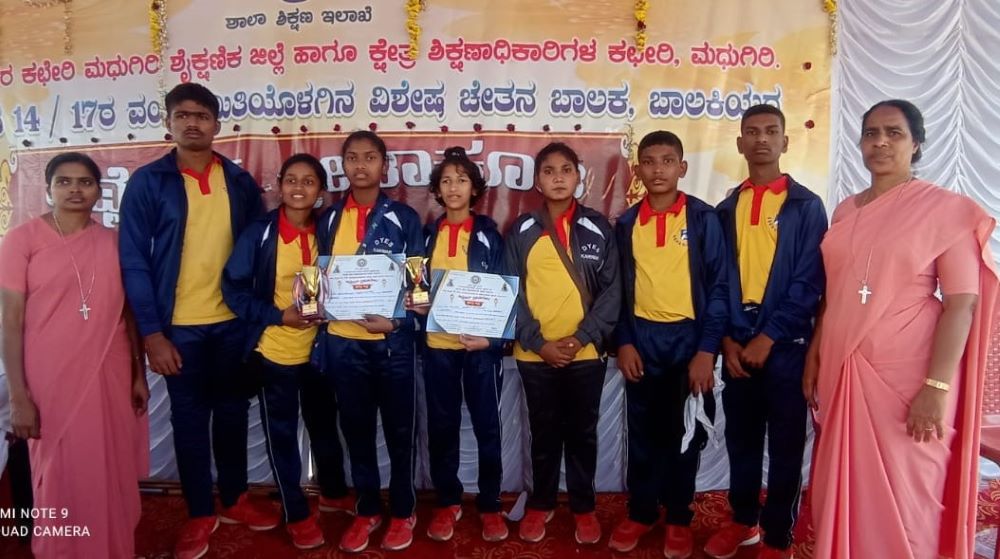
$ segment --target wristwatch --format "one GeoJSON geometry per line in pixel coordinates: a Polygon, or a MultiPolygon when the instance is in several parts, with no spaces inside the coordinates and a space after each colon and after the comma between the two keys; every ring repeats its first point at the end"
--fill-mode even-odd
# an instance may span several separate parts
{"type": "Polygon", "coordinates": [[[393,331],[398,330],[401,324],[401,322],[399,319],[393,318],[391,321],[393,327],[393,331]]]}

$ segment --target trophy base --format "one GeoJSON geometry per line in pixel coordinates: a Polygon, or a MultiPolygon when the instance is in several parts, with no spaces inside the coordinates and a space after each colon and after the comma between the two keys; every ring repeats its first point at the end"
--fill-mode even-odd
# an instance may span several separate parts
{"type": "Polygon", "coordinates": [[[311,302],[302,304],[299,310],[301,316],[309,318],[313,317],[318,316],[319,312],[319,307],[318,302],[311,302]]]}
{"type": "Polygon", "coordinates": [[[419,306],[430,305],[430,295],[428,291],[419,291],[415,290],[411,292],[411,301],[414,306],[419,306]]]}

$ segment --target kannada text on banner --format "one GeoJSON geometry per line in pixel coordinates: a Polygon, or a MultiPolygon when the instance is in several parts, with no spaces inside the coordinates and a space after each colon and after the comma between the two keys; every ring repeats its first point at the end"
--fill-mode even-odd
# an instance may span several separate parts
{"type": "Polygon", "coordinates": [[[246,166],[264,187],[272,184],[283,157],[306,150],[321,158],[331,173],[328,189],[332,194],[346,189],[339,158],[341,139],[352,130],[372,127],[385,136],[391,152],[385,187],[428,217],[438,210],[426,191],[430,171],[447,146],[462,145],[481,166],[491,189],[483,209],[503,226],[535,203],[532,154],[549,141],[565,141],[582,153],[584,170],[579,199],[615,217],[641,194],[628,172],[629,145],[650,130],[669,129],[681,135],[690,169],[681,187],[714,203],[743,176],[743,162],[735,147],[740,116],[753,103],[771,103],[786,111],[791,146],[783,168],[825,196],[829,137],[829,64],[827,19],[818,2],[781,0],[762,6],[735,0],[722,0],[703,6],[673,0],[650,3],[647,47],[635,48],[632,1],[429,1],[421,17],[420,55],[409,59],[405,3],[302,0],[168,0],[168,42],[161,59],[150,51],[148,3],[123,0],[73,0],[72,20],[64,20],[62,8],[3,3],[0,11],[0,233],[47,210],[42,173],[46,161],[57,151],[84,149],[105,169],[105,196],[97,208],[105,225],[115,225],[119,200],[130,172],[167,151],[160,79],[166,89],[185,80],[206,84],[220,97],[222,129],[218,150],[246,166]],[[72,54],[63,53],[65,37],[72,37],[72,54]]]}

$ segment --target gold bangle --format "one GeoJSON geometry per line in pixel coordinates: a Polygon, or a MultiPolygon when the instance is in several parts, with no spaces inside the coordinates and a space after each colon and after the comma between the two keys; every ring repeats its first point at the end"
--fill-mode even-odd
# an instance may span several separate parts
{"type": "Polygon", "coordinates": [[[945,382],[930,378],[926,378],[924,384],[933,388],[947,392],[950,390],[950,385],[945,382]]]}

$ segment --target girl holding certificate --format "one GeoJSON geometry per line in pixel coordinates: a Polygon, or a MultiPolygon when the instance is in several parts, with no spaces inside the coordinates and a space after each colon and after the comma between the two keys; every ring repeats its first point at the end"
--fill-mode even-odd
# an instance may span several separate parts
{"type": "MultiPolygon", "coordinates": [[[[369,314],[362,320],[332,321],[319,332],[314,357],[335,391],[340,408],[341,426],[348,446],[353,480],[358,498],[356,519],[340,540],[340,549],[349,552],[360,552],[367,548],[370,534],[381,525],[381,487],[376,442],[379,412],[391,462],[390,493],[391,522],[382,541],[383,550],[401,550],[410,546],[415,522],[414,464],[415,410],[416,390],[414,368],[414,319],[412,314],[403,320],[369,314]]],[[[350,183],[350,191],[322,215],[316,227],[320,253],[334,256],[392,254],[404,254],[408,257],[424,256],[424,245],[419,216],[410,206],[392,200],[380,192],[380,183],[387,170],[387,150],[384,141],[374,133],[366,130],[351,133],[342,146],[343,170],[350,183]]]]}
{"type": "Polygon", "coordinates": [[[620,312],[621,294],[618,271],[618,258],[612,226],[603,215],[576,202],[573,196],[581,180],[579,157],[568,145],[553,142],[542,149],[535,158],[535,182],[545,200],[542,208],[519,217],[512,226],[506,240],[505,262],[508,273],[519,276],[521,284],[517,307],[516,342],[514,352],[526,396],[530,422],[533,491],[518,532],[522,540],[536,542],[545,537],[545,524],[552,518],[556,503],[563,450],[566,456],[566,476],[570,508],[576,520],[576,542],[589,545],[601,540],[601,528],[594,513],[598,415],[606,368],[604,349],[620,312]]]}
{"type": "Polygon", "coordinates": [[[293,301],[293,285],[296,275],[315,266],[318,254],[313,209],[326,183],[327,172],[316,158],[308,154],[295,154],[283,163],[278,177],[281,206],[247,228],[238,239],[224,270],[222,291],[227,306],[250,325],[245,350],[253,371],[260,376],[259,396],[261,417],[272,472],[281,496],[285,523],[294,545],[301,550],[324,544],[324,538],[300,485],[302,467],[298,442],[299,403],[301,399],[302,416],[309,433],[321,488],[320,510],[354,509],[345,484],[342,451],[336,427],[336,409],[333,392],[308,360],[320,319],[318,315],[304,315],[293,301]]]}
{"type": "MultiPolygon", "coordinates": [[[[453,536],[455,523],[462,517],[461,502],[463,487],[458,477],[461,410],[463,391],[477,440],[479,471],[477,504],[483,527],[482,538],[487,541],[501,541],[508,537],[508,529],[500,510],[501,456],[501,427],[499,409],[502,375],[501,363],[503,342],[499,339],[441,333],[427,333],[423,367],[427,405],[431,475],[437,494],[439,506],[428,529],[428,536],[439,541],[447,541],[453,536]]],[[[454,270],[502,274],[503,243],[494,221],[485,215],[474,214],[470,209],[487,191],[486,183],[476,164],[469,159],[462,147],[453,147],[445,151],[443,160],[433,171],[430,178],[430,191],[446,212],[425,228],[426,252],[431,256],[427,266],[433,276],[436,270],[454,270]]]]}

